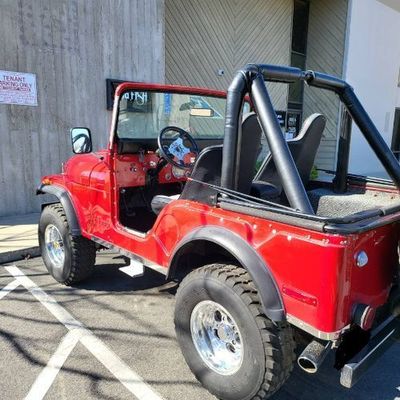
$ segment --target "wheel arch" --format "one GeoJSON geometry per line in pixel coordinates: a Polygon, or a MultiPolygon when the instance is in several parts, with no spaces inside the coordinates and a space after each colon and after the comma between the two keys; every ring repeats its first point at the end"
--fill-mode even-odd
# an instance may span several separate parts
{"type": "MultiPolygon", "coordinates": [[[[219,259],[210,260],[207,262],[225,261],[230,262],[235,261],[248,271],[259,293],[260,299],[265,313],[272,321],[281,321],[285,320],[285,313],[283,301],[278,287],[276,282],[269,267],[254,249],[242,238],[238,235],[226,229],[214,226],[208,226],[199,228],[191,232],[182,239],[178,244],[171,258],[167,278],[170,279],[176,278],[183,271],[187,273],[188,269],[186,265],[180,266],[181,262],[184,261],[184,257],[194,253],[201,248],[207,247],[207,252],[210,252],[212,258],[214,253],[219,259]],[[215,253],[216,250],[220,252],[215,253]]],[[[195,263],[194,267],[188,270],[196,269],[201,266],[195,263]]],[[[191,262],[195,259],[192,255],[191,262]]]]}
{"type": "Polygon", "coordinates": [[[78,218],[73,204],[69,194],[67,190],[61,187],[54,185],[40,185],[36,192],[37,195],[46,194],[52,196],[54,201],[45,202],[41,206],[42,211],[46,206],[60,202],[63,207],[66,215],[66,216],[72,235],[77,236],[81,235],[81,230],[78,218]]]}

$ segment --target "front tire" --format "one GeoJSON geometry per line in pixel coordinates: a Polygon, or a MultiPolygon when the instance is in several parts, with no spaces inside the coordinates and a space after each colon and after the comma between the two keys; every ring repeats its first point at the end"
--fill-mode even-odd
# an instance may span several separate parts
{"type": "Polygon", "coordinates": [[[96,252],[95,243],[81,236],[74,236],[71,234],[67,218],[64,210],[61,204],[57,203],[45,207],[42,212],[39,223],[39,243],[43,260],[49,273],[59,282],[67,285],[71,285],[87,278],[91,275],[95,262],[96,252]]]}
{"type": "Polygon", "coordinates": [[[291,328],[287,323],[274,323],[264,315],[256,289],[247,271],[234,265],[213,264],[198,269],[189,274],[182,282],[177,294],[175,312],[175,329],[182,352],[192,372],[205,388],[222,400],[260,400],[268,398],[280,388],[290,375],[295,358],[294,349],[295,345],[291,328]]]}

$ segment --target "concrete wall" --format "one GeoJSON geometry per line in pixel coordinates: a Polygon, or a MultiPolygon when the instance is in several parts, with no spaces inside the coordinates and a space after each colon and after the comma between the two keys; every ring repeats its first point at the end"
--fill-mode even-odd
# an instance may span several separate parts
{"type": "MultiPolygon", "coordinates": [[[[349,30],[348,54],[345,73],[345,77],[354,88],[361,101],[388,144],[391,145],[395,106],[400,107],[400,90],[398,86],[400,66],[400,2],[388,0],[352,0],[351,11],[351,19],[349,30]]],[[[381,177],[387,176],[385,172],[358,129],[354,126],[352,138],[350,164],[350,172],[381,177]]]]}
{"type": "Polygon", "coordinates": [[[40,200],[35,197],[34,192],[43,174],[60,172],[61,163],[72,154],[68,130],[74,126],[88,126],[92,131],[95,148],[103,146],[106,142],[108,135],[110,112],[106,110],[106,78],[111,78],[141,81],[164,81],[164,0],[2,0],[0,7],[0,70],[36,73],[38,89],[38,107],[0,104],[0,215],[20,214],[39,210],[40,200]]]}

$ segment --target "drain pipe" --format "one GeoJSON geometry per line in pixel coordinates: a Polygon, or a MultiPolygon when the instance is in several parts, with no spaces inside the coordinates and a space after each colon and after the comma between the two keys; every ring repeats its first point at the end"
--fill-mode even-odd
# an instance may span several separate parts
{"type": "Polygon", "coordinates": [[[297,361],[301,369],[308,373],[316,373],[331,349],[332,342],[328,342],[324,344],[314,339],[304,350],[299,357],[297,361]]]}

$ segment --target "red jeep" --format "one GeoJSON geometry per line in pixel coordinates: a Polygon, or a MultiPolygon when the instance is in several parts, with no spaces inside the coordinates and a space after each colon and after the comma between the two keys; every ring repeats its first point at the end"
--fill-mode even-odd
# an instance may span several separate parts
{"type": "Polygon", "coordinates": [[[61,174],[44,177],[37,193],[54,195],[54,202],[43,205],[39,228],[40,247],[47,269],[58,282],[70,285],[87,278],[93,270],[97,249],[104,247],[118,251],[132,260],[127,273],[139,275],[145,266],[165,274],[167,279],[181,281],[176,300],[175,323],[177,336],[185,359],[195,375],[208,390],[221,399],[265,399],[281,387],[292,372],[296,343],[308,341],[298,360],[299,366],[309,373],[316,372],[329,351],[335,352],[335,368],[341,370],[341,384],[350,388],[378,356],[399,337],[399,304],[400,166],[348,84],[340,79],[316,72],[270,65],[248,65],[236,75],[227,93],[199,88],[131,83],[123,83],[116,89],[109,144],[106,150],[92,152],[90,131],[85,128],[72,128],[72,147],[76,155],[65,163],[61,174]],[[330,171],[331,179],[311,180],[310,176],[326,122],[322,114],[314,114],[308,118],[295,139],[286,142],[264,81],[291,83],[301,81],[311,86],[336,93],[347,110],[343,114],[336,171],[330,171]],[[347,174],[352,120],[357,124],[393,181],[377,180],[347,174]]]}

